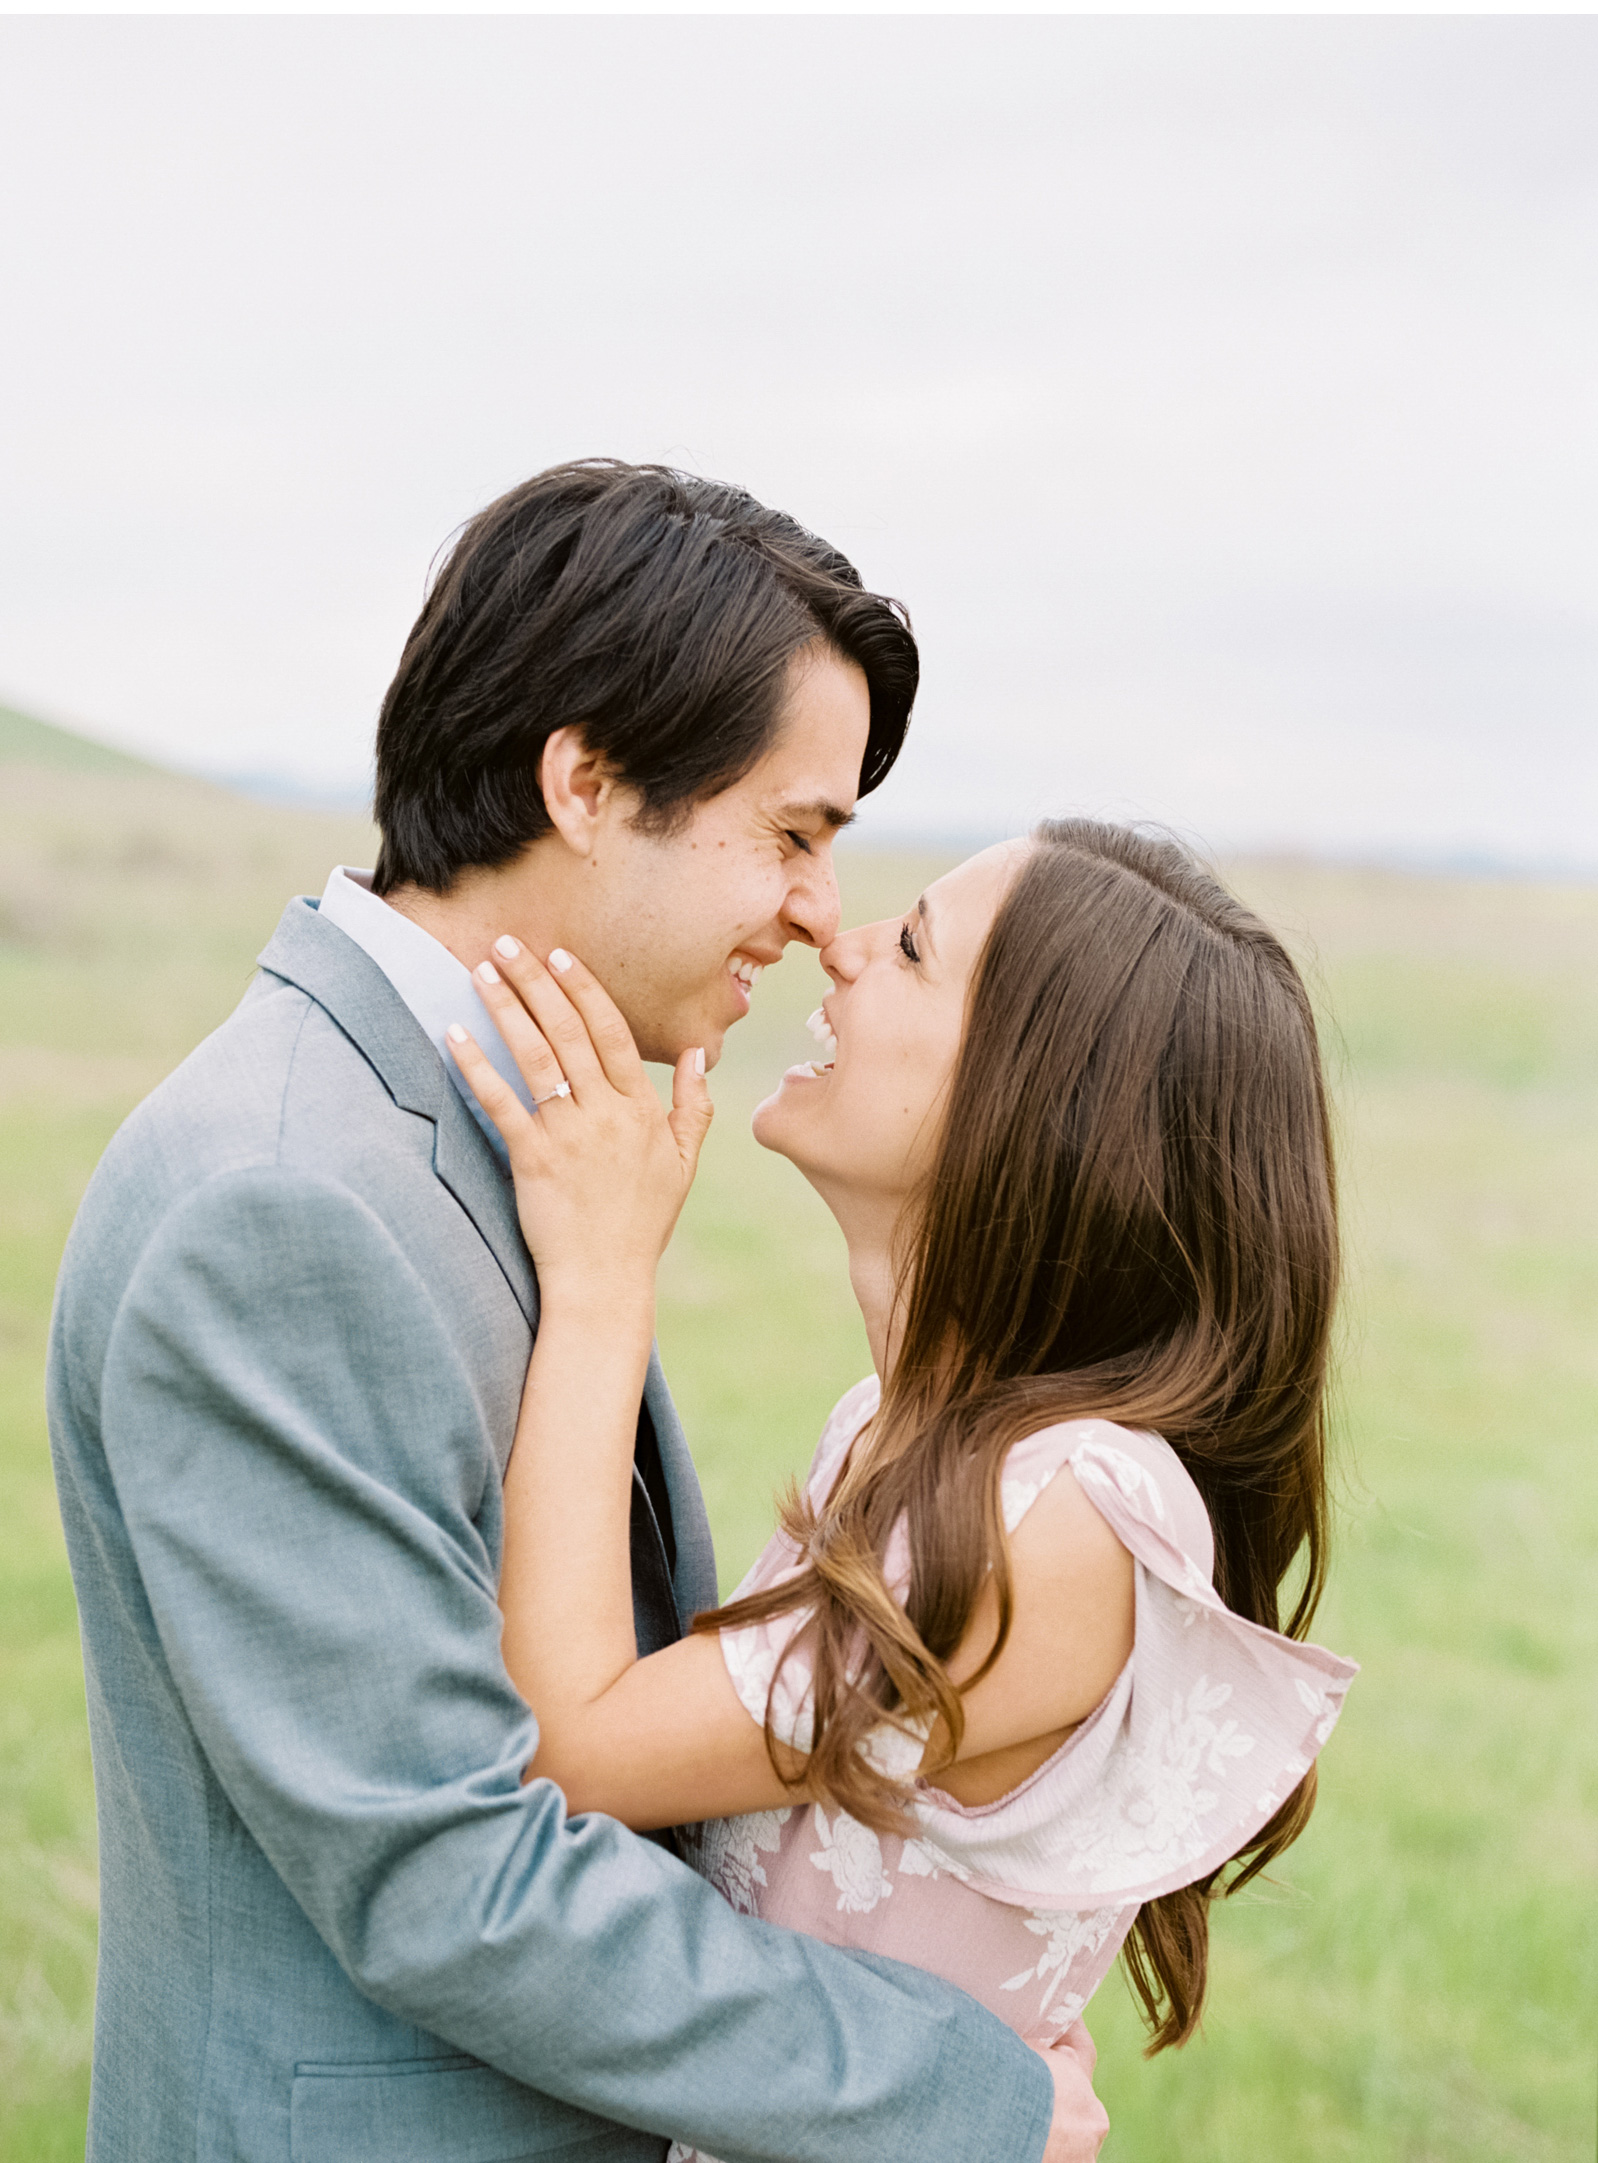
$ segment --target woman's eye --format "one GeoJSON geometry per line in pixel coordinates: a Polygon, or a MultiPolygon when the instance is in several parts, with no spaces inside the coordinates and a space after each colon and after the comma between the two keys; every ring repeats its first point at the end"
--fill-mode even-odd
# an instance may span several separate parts
{"type": "Polygon", "coordinates": [[[899,940],[900,950],[910,962],[919,964],[919,954],[907,923],[901,925],[899,940]]]}

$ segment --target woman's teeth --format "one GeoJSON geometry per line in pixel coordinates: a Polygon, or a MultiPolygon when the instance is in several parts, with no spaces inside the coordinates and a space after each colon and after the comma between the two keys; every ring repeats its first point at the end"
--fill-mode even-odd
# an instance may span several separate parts
{"type": "Polygon", "coordinates": [[[735,958],[729,965],[729,972],[743,987],[746,993],[751,996],[754,988],[762,972],[763,965],[750,960],[735,958]]]}
{"type": "Polygon", "coordinates": [[[837,1056],[837,1041],[823,1010],[819,1008],[808,1017],[806,1027],[822,1048],[822,1059],[810,1062],[817,1073],[830,1070],[837,1056]]]}

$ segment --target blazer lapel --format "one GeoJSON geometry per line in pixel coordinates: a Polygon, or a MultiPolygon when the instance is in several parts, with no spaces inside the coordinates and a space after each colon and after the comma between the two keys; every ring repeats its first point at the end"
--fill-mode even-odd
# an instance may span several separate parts
{"type": "Polygon", "coordinates": [[[717,1604],[718,1590],[712,1538],[701,1489],[680,1422],[666,1382],[657,1347],[652,1347],[643,1398],[654,1426],[662,1471],[670,1501],[676,1556],[672,1587],[679,1620],[684,1630],[695,1613],[717,1604]]]}
{"type": "MultiPolygon", "coordinates": [[[[423,1030],[379,966],[336,926],[322,920],[313,901],[300,896],[289,903],[271,942],[258,959],[263,970],[299,987],[328,1013],[382,1079],[398,1107],[428,1119],[434,1127],[434,1170],[490,1247],[528,1322],[536,1328],[539,1304],[536,1276],[518,1224],[514,1191],[423,1030]]],[[[668,1579],[665,1547],[640,1475],[634,1471],[634,1575],[643,1550],[649,1552],[648,1574],[669,1585],[679,1624],[684,1629],[693,1614],[717,1603],[717,1582],[711,1535],[701,1490],[657,1352],[652,1346],[644,1393],[671,1509],[676,1568],[668,1579]]]]}
{"type": "Polygon", "coordinates": [[[275,936],[258,958],[263,970],[297,986],[322,1007],[373,1067],[400,1108],[428,1119],[434,1125],[434,1171],[473,1222],[496,1259],[528,1322],[536,1324],[538,1305],[536,1280],[516,1214],[514,1191],[452,1083],[428,1037],[378,965],[338,927],[322,920],[314,902],[299,896],[287,905],[275,936]]]}
{"type": "Polygon", "coordinates": [[[496,1258],[528,1321],[536,1328],[539,1309],[538,1290],[533,1264],[522,1236],[513,1186],[448,1076],[441,1074],[441,1101],[435,1123],[435,1172],[476,1226],[496,1258]]]}

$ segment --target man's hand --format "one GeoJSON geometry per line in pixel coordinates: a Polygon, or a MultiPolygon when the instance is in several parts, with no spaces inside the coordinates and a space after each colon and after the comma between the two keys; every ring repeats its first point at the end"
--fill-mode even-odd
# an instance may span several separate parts
{"type": "Polygon", "coordinates": [[[1047,2064],[1056,2089],[1054,2115],[1041,2163],[1094,2163],[1109,2128],[1108,2116],[1092,2088],[1092,2075],[1097,2052],[1085,2024],[1079,2019],[1053,2047],[1034,2046],[1047,2064]]]}

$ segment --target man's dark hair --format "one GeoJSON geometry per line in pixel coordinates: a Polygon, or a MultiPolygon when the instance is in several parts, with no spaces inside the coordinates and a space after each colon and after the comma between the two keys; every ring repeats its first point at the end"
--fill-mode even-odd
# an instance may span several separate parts
{"type": "Polygon", "coordinates": [[[466,868],[505,865],[551,826],[538,783],[543,744],[558,727],[574,726],[641,800],[640,821],[668,832],[697,804],[737,782],[768,749],[779,726],[790,661],[818,641],[863,669],[870,691],[870,726],[858,792],[872,791],[891,769],[904,739],[919,677],[918,652],[902,605],[865,591],[855,566],[828,544],[739,489],[661,467],[594,459],[549,469],[507,493],[468,523],[428,595],[382,706],[377,735],[375,814],[383,838],[374,883],[379,895],[408,882],[443,893],[466,868]]]}

